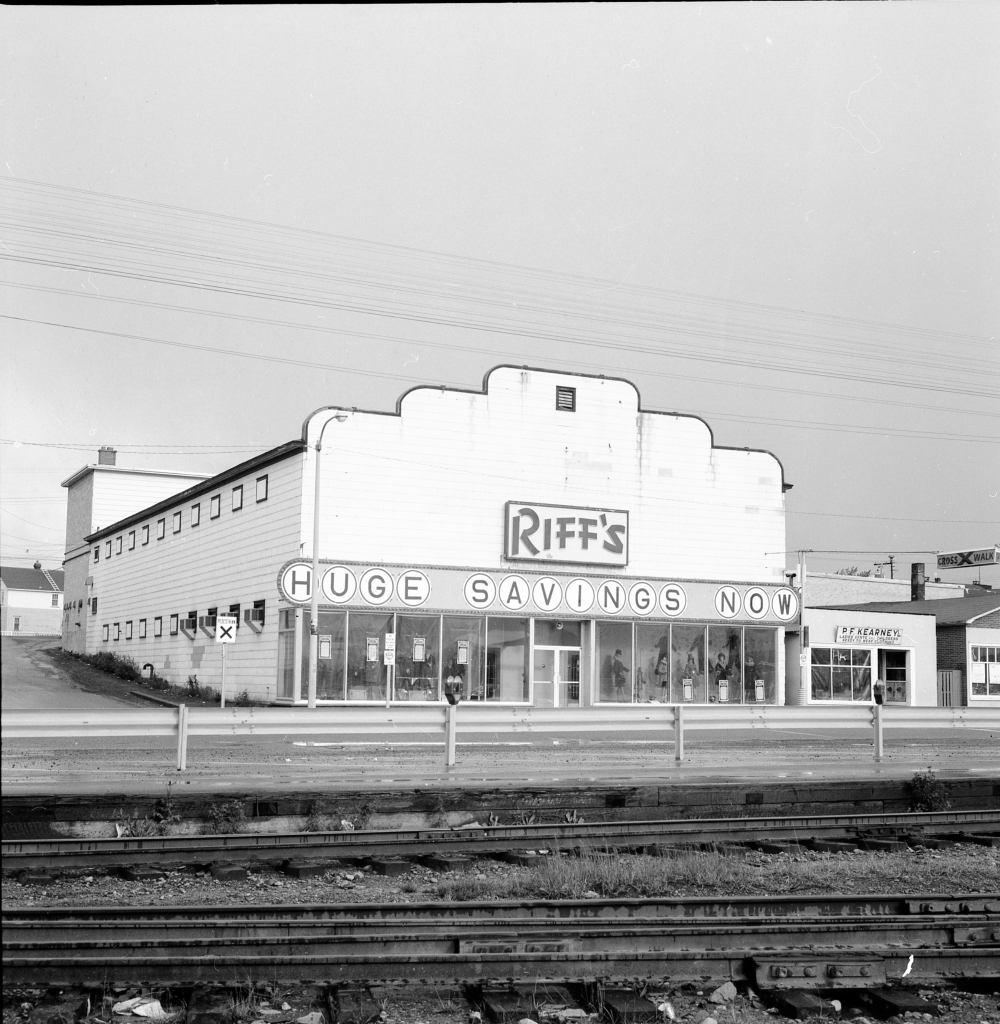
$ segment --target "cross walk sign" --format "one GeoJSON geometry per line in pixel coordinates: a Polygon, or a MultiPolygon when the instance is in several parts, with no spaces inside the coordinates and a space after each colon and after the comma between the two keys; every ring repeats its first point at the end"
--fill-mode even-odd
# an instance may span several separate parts
{"type": "Polygon", "coordinates": [[[237,616],[217,616],[216,625],[216,641],[222,643],[234,643],[236,639],[237,616]]]}

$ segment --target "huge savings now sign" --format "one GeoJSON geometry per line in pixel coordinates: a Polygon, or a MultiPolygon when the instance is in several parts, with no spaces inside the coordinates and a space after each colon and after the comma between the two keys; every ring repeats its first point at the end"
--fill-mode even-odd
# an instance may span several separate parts
{"type": "Polygon", "coordinates": [[[529,504],[510,501],[505,505],[505,559],[515,561],[624,566],[628,564],[628,512],[621,510],[569,507],[541,504],[529,504]]]}

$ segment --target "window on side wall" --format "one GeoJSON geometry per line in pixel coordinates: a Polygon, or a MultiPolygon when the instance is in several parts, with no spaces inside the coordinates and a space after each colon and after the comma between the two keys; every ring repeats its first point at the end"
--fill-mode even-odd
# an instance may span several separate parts
{"type": "Polygon", "coordinates": [[[91,599],[91,614],[96,615],[98,606],[98,600],[96,596],[91,599]]]}
{"type": "Polygon", "coordinates": [[[154,637],[162,637],[162,617],[154,617],[153,632],[154,637]]]}
{"type": "Polygon", "coordinates": [[[109,624],[102,624],[102,640],[106,643],[109,639],[109,624]]]}
{"type": "Polygon", "coordinates": [[[172,526],[174,535],[181,532],[182,520],[182,516],[180,511],[173,513],[172,521],[173,519],[172,526]]]}
{"type": "Polygon", "coordinates": [[[136,545],[136,531],[133,530],[129,532],[129,541],[128,550],[134,550],[136,545]]]}
{"type": "Polygon", "coordinates": [[[94,550],[94,563],[99,562],[100,558],[100,548],[98,545],[94,550]]]}
{"type": "Polygon", "coordinates": [[[123,536],[116,537],[115,546],[115,554],[118,555],[122,554],[123,546],[123,536]]]}
{"type": "Polygon", "coordinates": [[[210,502],[210,518],[214,519],[219,517],[221,513],[221,495],[216,495],[211,497],[210,502]]]}
{"type": "Polygon", "coordinates": [[[133,632],[133,624],[132,620],[128,620],[125,624],[125,640],[131,640],[133,632]]]}
{"type": "Polygon", "coordinates": [[[243,505],[243,485],[238,485],[232,489],[232,510],[235,511],[241,509],[243,505]]]}
{"type": "Polygon", "coordinates": [[[165,536],[165,519],[159,519],[157,522],[157,540],[162,540],[165,536]]]}
{"type": "Polygon", "coordinates": [[[111,540],[107,540],[105,544],[105,558],[110,560],[111,556],[112,543],[111,540]]]}
{"type": "Polygon", "coordinates": [[[259,503],[267,500],[268,494],[268,476],[264,475],[256,479],[256,502],[259,503]]]}
{"type": "Polygon", "coordinates": [[[147,635],[147,619],[140,619],[138,626],[138,639],[145,639],[147,635]]]}
{"type": "Polygon", "coordinates": [[[51,607],[55,608],[59,606],[59,593],[53,593],[51,597],[51,607]]]}
{"type": "Polygon", "coordinates": [[[141,541],[142,545],[146,545],[149,543],[150,533],[150,529],[148,524],[142,527],[141,532],[141,541]]]}
{"type": "Polygon", "coordinates": [[[200,503],[194,503],[191,508],[191,527],[197,527],[200,523],[200,503]]]}
{"type": "Polygon", "coordinates": [[[176,613],[170,616],[169,631],[171,636],[175,636],[178,635],[179,627],[179,615],[176,613]]]}
{"type": "Polygon", "coordinates": [[[119,641],[121,632],[120,627],[120,623],[116,622],[113,625],[113,639],[115,642],[119,641]]]}

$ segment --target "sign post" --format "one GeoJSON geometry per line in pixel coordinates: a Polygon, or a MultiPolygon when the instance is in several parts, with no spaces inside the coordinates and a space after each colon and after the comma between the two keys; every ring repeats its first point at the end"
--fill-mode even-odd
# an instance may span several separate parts
{"type": "Polygon", "coordinates": [[[236,636],[237,620],[236,616],[220,616],[216,617],[216,642],[222,644],[222,671],[220,701],[221,708],[225,708],[226,692],[226,649],[227,645],[235,642],[236,636]]]}
{"type": "Polygon", "coordinates": [[[396,637],[394,632],[387,632],[385,636],[384,659],[384,664],[387,668],[386,679],[386,709],[390,708],[394,684],[395,672],[395,663],[396,637]]]}

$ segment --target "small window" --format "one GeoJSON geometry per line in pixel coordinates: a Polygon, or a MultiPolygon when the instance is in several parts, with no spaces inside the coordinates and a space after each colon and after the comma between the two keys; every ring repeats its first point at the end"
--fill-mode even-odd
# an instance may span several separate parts
{"type": "Polygon", "coordinates": [[[125,624],[125,640],[132,640],[133,628],[133,624],[132,620],[128,620],[125,624]]]}
{"type": "Polygon", "coordinates": [[[264,475],[256,479],[256,502],[259,503],[267,500],[268,494],[268,476],[264,475]]]}
{"type": "Polygon", "coordinates": [[[115,548],[115,555],[121,555],[123,548],[123,536],[116,537],[115,548]]]}
{"type": "Polygon", "coordinates": [[[154,617],[153,636],[156,637],[162,637],[162,617],[158,617],[154,617]]]}
{"type": "Polygon", "coordinates": [[[179,533],[181,530],[181,524],[182,516],[180,511],[173,513],[172,522],[173,534],[179,533]]]}
{"type": "Polygon", "coordinates": [[[576,407],[576,387],[556,386],[556,409],[560,411],[565,411],[574,412],[576,407]]]}
{"type": "Polygon", "coordinates": [[[119,641],[121,633],[120,627],[120,623],[116,622],[113,625],[113,639],[115,642],[119,641]]]}
{"type": "Polygon", "coordinates": [[[111,556],[112,542],[108,540],[105,545],[105,558],[110,560],[111,556]]]}
{"type": "Polygon", "coordinates": [[[99,562],[100,558],[100,548],[98,545],[94,550],[94,563],[99,562]]]}
{"type": "Polygon", "coordinates": [[[134,550],[136,543],[136,531],[132,530],[129,534],[129,541],[128,550],[134,550]]]}
{"type": "Polygon", "coordinates": [[[142,545],[146,545],[149,543],[150,529],[148,524],[142,527],[141,532],[141,541],[142,545]]]}
{"type": "Polygon", "coordinates": [[[235,616],[236,620],[236,628],[239,629],[240,625],[240,618],[241,608],[240,604],[231,604],[228,611],[230,616],[235,616]]]}
{"type": "Polygon", "coordinates": [[[147,635],[147,619],[140,619],[138,625],[138,639],[145,639],[147,635]]]}
{"type": "Polygon", "coordinates": [[[235,511],[241,509],[243,505],[243,485],[238,485],[232,489],[232,510],[235,511]]]}
{"type": "Polygon", "coordinates": [[[165,519],[161,519],[157,521],[157,540],[162,540],[165,536],[165,519]]]}
{"type": "Polygon", "coordinates": [[[191,527],[197,527],[200,523],[200,503],[195,503],[191,508],[191,527]]]}
{"type": "Polygon", "coordinates": [[[219,517],[221,513],[221,495],[216,495],[211,497],[210,502],[210,518],[214,519],[219,517]]]}
{"type": "Polygon", "coordinates": [[[261,627],[264,623],[265,609],[266,604],[265,600],[257,600],[253,602],[254,619],[261,627]]]}
{"type": "Polygon", "coordinates": [[[170,616],[170,621],[169,630],[171,636],[175,636],[178,634],[179,626],[179,615],[175,613],[170,616]]]}
{"type": "Polygon", "coordinates": [[[102,629],[102,639],[105,643],[109,640],[109,624],[103,624],[102,629]]]}
{"type": "Polygon", "coordinates": [[[54,592],[51,596],[51,607],[56,608],[59,606],[59,594],[54,592]]]}
{"type": "Polygon", "coordinates": [[[98,600],[96,596],[91,599],[91,614],[96,615],[98,606],[98,600]]]}

